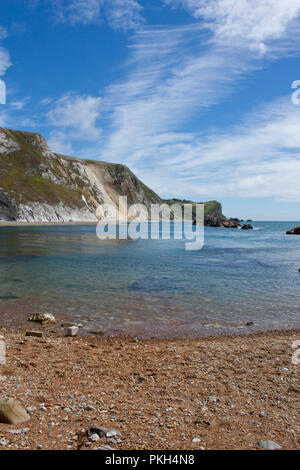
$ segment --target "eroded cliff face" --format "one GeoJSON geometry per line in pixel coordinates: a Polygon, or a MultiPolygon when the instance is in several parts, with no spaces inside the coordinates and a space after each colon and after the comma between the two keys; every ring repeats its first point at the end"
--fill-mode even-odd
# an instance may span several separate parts
{"type": "MultiPolygon", "coordinates": [[[[126,166],[80,159],[55,154],[50,150],[46,141],[40,134],[31,133],[0,128],[0,220],[9,220],[33,222],[96,221],[100,218],[109,220],[113,216],[109,207],[119,210],[121,219],[125,214],[126,207],[119,207],[119,196],[127,196],[128,206],[139,203],[149,207],[153,203],[162,203],[160,197],[143,184],[126,166]],[[104,211],[99,210],[99,206],[105,207],[104,211]]],[[[146,218],[146,214],[134,214],[142,218],[146,218]]]]}

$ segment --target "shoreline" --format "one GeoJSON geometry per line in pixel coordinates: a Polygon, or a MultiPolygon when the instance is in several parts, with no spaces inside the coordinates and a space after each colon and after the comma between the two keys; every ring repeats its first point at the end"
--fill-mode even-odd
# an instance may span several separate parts
{"type": "Polygon", "coordinates": [[[95,226],[99,223],[96,221],[89,221],[67,222],[32,222],[10,221],[0,221],[0,227],[20,227],[25,226],[23,227],[36,226],[72,226],[91,225],[95,225],[95,226]]]}
{"type": "MultiPolygon", "coordinates": [[[[300,444],[299,424],[297,420],[300,388],[299,377],[299,366],[292,363],[292,342],[300,339],[300,330],[260,332],[253,334],[185,339],[142,339],[119,336],[78,336],[70,339],[46,327],[43,338],[26,337],[24,331],[13,328],[0,328],[0,332],[8,344],[6,365],[0,365],[1,395],[13,396],[26,408],[30,409],[30,420],[17,426],[0,423],[1,449],[93,449],[107,445],[116,450],[145,449],[169,450],[176,449],[257,449],[258,440],[272,440],[285,449],[298,449],[300,444]],[[91,424],[117,429],[120,433],[120,439],[101,439],[97,442],[88,441],[86,431],[91,424]],[[10,430],[21,432],[11,434],[10,430]]],[[[28,330],[37,328],[33,325],[28,330]]]]}
{"type": "Polygon", "coordinates": [[[192,328],[187,325],[178,324],[174,323],[159,329],[154,324],[150,325],[146,324],[135,327],[124,325],[116,325],[109,327],[99,320],[99,324],[95,319],[92,323],[87,317],[75,317],[57,313],[52,309],[41,309],[37,308],[23,309],[16,309],[15,300],[11,300],[15,307],[14,315],[12,311],[12,305],[7,304],[0,309],[1,327],[17,332],[25,332],[29,330],[45,331],[45,328],[38,323],[32,323],[27,320],[31,313],[44,311],[53,314],[56,320],[50,329],[53,334],[63,335],[65,324],[71,324],[79,327],[78,337],[85,338],[96,336],[109,339],[117,337],[131,339],[137,339],[143,341],[151,340],[164,341],[189,341],[207,339],[228,338],[287,333],[299,332],[300,338],[300,326],[298,321],[290,324],[268,326],[255,323],[248,325],[245,323],[224,323],[216,322],[216,324],[212,321],[208,324],[204,323],[192,328]]]}

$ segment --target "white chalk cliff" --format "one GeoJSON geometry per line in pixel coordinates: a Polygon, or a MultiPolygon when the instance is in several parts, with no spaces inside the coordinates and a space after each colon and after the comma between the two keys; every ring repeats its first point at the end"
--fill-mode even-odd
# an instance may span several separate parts
{"type": "Polygon", "coordinates": [[[44,138],[39,134],[0,128],[0,220],[36,222],[96,221],[100,218],[109,219],[112,215],[109,210],[108,205],[120,213],[120,218],[125,217],[125,207],[119,207],[119,196],[126,196],[129,206],[133,204],[144,204],[147,208],[153,203],[161,203],[161,198],[141,182],[126,166],[62,156],[52,152],[44,138]],[[99,211],[99,206],[103,207],[105,203],[105,211],[99,211]]]}

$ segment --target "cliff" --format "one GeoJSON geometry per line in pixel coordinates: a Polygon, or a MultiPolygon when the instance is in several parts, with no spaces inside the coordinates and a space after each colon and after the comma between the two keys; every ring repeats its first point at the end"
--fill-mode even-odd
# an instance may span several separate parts
{"type": "MultiPolygon", "coordinates": [[[[12,130],[0,128],[0,219],[9,220],[45,222],[52,221],[97,221],[96,210],[100,204],[111,204],[118,210],[119,195],[127,196],[129,205],[136,203],[141,203],[149,207],[151,203],[162,203],[160,197],[143,184],[127,167],[123,165],[92,161],[63,156],[51,152],[45,139],[39,134],[12,130]]],[[[104,215],[109,218],[110,213],[104,215]]]]}
{"type": "MultiPolygon", "coordinates": [[[[237,228],[240,226],[239,219],[235,218],[228,218],[222,214],[222,206],[220,202],[214,200],[212,201],[204,202],[204,223],[206,226],[228,228],[237,228]]],[[[174,199],[165,200],[169,205],[178,204],[182,205],[187,204],[193,204],[193,214],[194,224],[197,225],[196,214],[196,203],[188,200],[174,199]]],[[[201,204],[200,202],[197,204],[201,204]]]]}

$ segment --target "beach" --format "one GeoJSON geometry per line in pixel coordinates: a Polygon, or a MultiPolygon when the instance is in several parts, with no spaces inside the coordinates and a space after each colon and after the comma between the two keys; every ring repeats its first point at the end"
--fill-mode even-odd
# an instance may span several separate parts
{"type": "Polygon", "coordinates": [[[300,339],[300,330],[264,332],[248,335],[186,339],[142,339],[126,337],[86,336],[66,337],[48,327],[43,329],[43,338],[25,336],[25,329],[0,328],[0,335],[4,336],[7,346],[7,363],[0,366],[0,379],[1,395],[16,398],[30,415],[30,419],[18,426],[0,423],[0,449],[93,449],[108,446],[114,449],[258,449],[258,441],[272,440],[285,449],[299,449],[299,366],[292,363],[292,342],[300,339]],[[121,435],[117,438],[101,438],[96,442],[90,442],[85,432],[93,425],[116,429],[121,435]]]}

